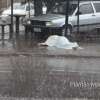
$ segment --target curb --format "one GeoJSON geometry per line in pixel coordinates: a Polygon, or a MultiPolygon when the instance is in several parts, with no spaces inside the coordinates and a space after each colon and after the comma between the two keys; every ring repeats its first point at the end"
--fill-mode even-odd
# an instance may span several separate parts
{"type": "Polygon", "coordinates": [[[38,54],[34,53],[30,52],[32,53],[27,52],[29,53],[25,52],[20,52],[6,53],[2,53],[4,52],[0,53],[0,57],[4,57],[15,56],[22,56],[20,55],[25,56],[31,56],[44,57],[56,57],[60,58],[58,57],[63,58],[100,58],[100,55],[90,55],[78,54],[80,55],[76,54],[52,54],[40,53],[36,53],[38,54]]]}

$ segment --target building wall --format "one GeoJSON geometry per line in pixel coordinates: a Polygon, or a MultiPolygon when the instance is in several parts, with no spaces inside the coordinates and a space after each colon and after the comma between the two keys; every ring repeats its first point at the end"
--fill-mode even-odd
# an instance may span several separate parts
{"type": "Polygon", "coordinates": [[[10,5],[10,1],[12,0],[0,0],[0,8],[5,8],[9,6],[10,5]]]}

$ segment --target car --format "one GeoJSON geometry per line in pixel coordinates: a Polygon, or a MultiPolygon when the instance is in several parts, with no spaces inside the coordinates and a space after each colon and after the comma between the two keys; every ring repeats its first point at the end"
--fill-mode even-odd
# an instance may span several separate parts
{"type": "Polygon", "coordinates": [[[79,12],[78,9],[78,5],[76,1],[72,1],[74,2],[70,2],[69,9],[68,21],[68,25],[67,32],[65,32],[65,20],[66,4],[67,3],[63,2],[59,4],[54,6],[53,8],[48,14],[36,17],[30,19],[30,21],[33,27],[33,32],[38,33],[42,33],[46,35],[47,34],[58,34],[66,36],[70,35],[69,36],[73,35],[74,32],[77,32],[77,28],[78,24],[77,25],[78,14],[79,16],[79,31],[82,32],[91,31],[95,29],[96,27],[100,27],[100,1],[81,1],[79,5],[79,12]]]}
{"type": "MultiPolygon", "coordinates": [[[[13,13],[16,14],[20,14],[18,15],[22,14],[27,16],[28,14],[29,16],[29,12],[31,16],[34,16],[34,4],[32,3],[27,3],[23,4],[19,3],[14,3],[13,6],[13,13]],[[30,7],[29,8],[29,6],[30,6],[30,7]]],[[[2,16],[6,16],[11,15],[11,6],[9,7],[5,10],[2,12],[2,16]]],[[[43,6],[42,11],[43,9],[43,14],[46,14],[46,10],[47,10],[46,6],[43,6]]]]}
{"type": "MultiPolygon", "coordinates": [[[[24,15],[25,15],[25,18],[30,18],[29,17],[29,16],[33,16],[34,18],[34,4],[32,3],[23,3],[25,4],[19,3],[14,3],[13,6],[13,14],[24,15]]],[[[10,22],[11,19],[9,15],[11,15],[11,6],[9,7],[5,10],[2,12],[1,16],[3,20],[9,20],[10,22]]],[[[46,6],[43,6],[42,11],[43,9],[43,14],[46,14],[47,8],[46,6]]],[[[21,21],[22,23],[24,18],[22,16],[20,19],[20,23],[21,21]]],[[[15,23],[15,18],[13,19],[14,21],[15,23]]]]}
{"type": "MultiPolygon", "coordinates": [[[[28,4],[29,3],[24,4],[18,3],[14,3],[13,6],[13,14],[17,14],[21,15],[19,14],[28,15],[29,14],[29,10],[30,10],[30,13],[33,17],[34,13],[34,6],[31,2],[30,5],[28,4]],[[30,7],[30,9],[29,9],[29,5],[30,7]]],[[[11,15],[11,6],[9,7],[5,10],[2,12],[2,16],[7,16],[11,15]]]]}

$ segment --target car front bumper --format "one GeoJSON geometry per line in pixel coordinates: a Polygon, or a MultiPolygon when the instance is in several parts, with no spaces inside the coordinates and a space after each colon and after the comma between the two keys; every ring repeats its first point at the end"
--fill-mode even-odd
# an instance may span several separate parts
{"type": "Polygon", "coordinates": [[[62,31],[62,28],[60,27],[52,27],[42,26],[32,25],[32,29],[34,34],[39,37],[41,38],[45,38],[44,39],[51,35],[56,35],[54,34],[58,35],[61,35],[62,31]]]}

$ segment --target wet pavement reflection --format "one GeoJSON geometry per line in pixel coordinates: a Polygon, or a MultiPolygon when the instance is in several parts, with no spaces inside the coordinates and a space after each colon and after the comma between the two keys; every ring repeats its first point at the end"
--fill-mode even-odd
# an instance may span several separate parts
{"type": "MultiPolygon", "coordinates": [[[[83,57],[79,56],[73,56],[73,52],[83,51],[81,50],[71,50],[59,49],[55,47],[50,47],[38,46],[37,44],[42,41],[26,40],[25,41],[22,37],[21,39],[19,39],[15,41],[5,41],[5,44],[1,46],[0,47],[0,51],[5,51],[5,50],[9,53],[14,52],[12,51],[16,52],[20,52],[19,55],[28,56],[32,56],[34,60],[36,57],[37,59],[37,63],[44,63],[45,66],[50,68],[51,69],[55,71],[55,70],[58,71],[68,71],[75,72],[73,71],[80,72],[95,73],[99,73],[100,71],[99,64],[100,66],[99,58],[87,57],[83,58],[85,57],[81,56],[83,57]],[[70,52],[70,56],[69,54],[70,52]]],[[[41,64],[40,65],[41,67],[41,64]]]]}
{"type": "Polygon", "coordinates": [[[0,52],[2,51],[6,51],[9,53],[4,57],[0,57],[4,59],[5,60],[1,60],[2,63],[0,69],[2,69],[2,73],[0,73],[3,78],[0,77],[0,80],[3,80],[1,84],[0,91],[1,89],[0,94],[5,95],[15,96],[19,97],[22,96],[26,97],[31,96],[38,98],[42,98],[46,97],[51,98],[64,98],[68,97],[70,98],[74,97],[81,98],[79,97],[86,98],[100,98],[100,93],[99,95],[100,87],[100,59],[99,57],[95,57],[73,56],[73,52],[76,52],[81,53],[79,52],[83,50],[70,50],[60,49],[53,47],[44,47],[36,45],[40,42],[44,42],[43,41],[27,40],[21,38],[15,41],[8,41],[6,40],[4,45],[0,46],[0,52]],[[14,54],[11,53],[14,52],[14,54]],[[70,55],[67,54],[71,53],[70,54],[70,55]]]}

